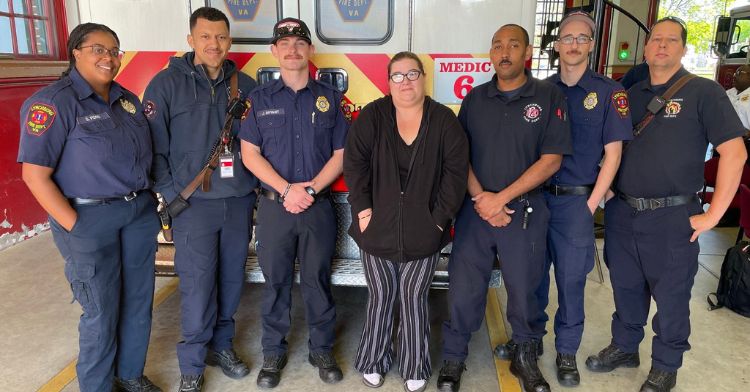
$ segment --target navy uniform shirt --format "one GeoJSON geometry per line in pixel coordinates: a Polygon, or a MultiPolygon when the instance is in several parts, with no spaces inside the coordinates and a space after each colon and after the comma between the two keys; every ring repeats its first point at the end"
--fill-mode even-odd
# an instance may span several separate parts
{"type": "MultiPolygon", "coordinates": [[[[651,198],[695,194],[703,187],[704,159],[709,142],[716,146],[744,134],[744,129],[724,90],[714,81],[698,77],[683,86],[652,121],[630,144],[624,152],[618,176],[617,189],[629,196],[651,198]]],[[[669,87],[688,72],[682,67],[665,85],[651,86],[650,78],[634,85],[628,92],[630,98],[633,124],[637,124],[646,115],[647,105],[655,94],[663,95],[669,87]]]]}
{"type": "Polygon", "coordinates": [[[488,191],[498,192],[517,180],[522,174],[544,154],[571,154],[570,132],[567,119],[565,97],[553,84],[533,78],[526,69],[527,81],[512,98],[508,99],[497,87],[497,75],[493,76],[492,80],[471,90],[462,102],[458,118],[467,133],[470,144],[470,157],[473,170],[483,188],[488,191]]]}
{"type": "MultiPolygon", "coordinates": [[[[239,137],[259,147],[262,155],[282,178],[291,183],[310,181],[317,175],[332,156],[334,151],[344,148],[349,125],[341,109],[342,96],[338,91],[325,84],[310,79],[306,87],[296,92],[285,86],[282,80],[278,79],[267,83],[253,90],[250,95],[251,109],[246,119],[242,121],[239,137]]],[[[266,189],[273,190],[270,186],[263,184],[266,189]]]]}
{"type": "Polygon", "coordinates": [[[21,132],[18,161],[53,168],[52,179],[67,198],[103,198],[124,196],[131,192],[146,189],[150,184],[149,175],[152,159],[152,147],[149,128],[138,97],[114,82],[110,85],[109,102],[104,102],[74,68],[69,75],[37,92],[25,101],[21,109],[21,132]]]}
{"type": "Polygon", "coordinates": [[[594,185],[599,174],[599,164],[604,154],[604,145],[612,142],[632,140],[633,135],[627,94],[620,84],[588,68],[576,85],[569,87],[561,80],[557,73],[546,80],[556,84],[566,96],[572,141],[573,154],[564,156],[560,170],[551,179],[551,183],[558,185],[594,185]]]}

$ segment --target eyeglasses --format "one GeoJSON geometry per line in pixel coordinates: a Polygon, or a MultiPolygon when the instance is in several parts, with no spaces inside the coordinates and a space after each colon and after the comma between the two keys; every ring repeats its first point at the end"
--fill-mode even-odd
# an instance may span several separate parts
{"type": "Polygon", "coordinates": [[[746,70],[738,69],[735,71],[734,76],[739,76],[743,74],[750,74],[750,71],[746,70]]]}
{"type": "Polygon", "coordinates": [[[561,37],[557,40],[562,44],[567,45],[571,45],[574,41],[578,43],[580,45],[586,44],[592,41],[593,39],[592,37],[582,34],[577,36],[569,35],[562,37],[561,37]]]}
{"type": "Polygon", "coordinates": [[[390,75],[389,79],[395,83],[402,83],[405,78],[411,81],[415,81],[419,78],[422,73],[422,71],[417,70],[409,70],[406,74],[400,73],[394,73],[390,75]]]}
{"type": "Polygon", "coordinates": [[[107,55],[111,56],[113,58],[121,59],[124,54],[124,52],[117,47],[110,49],[98,44],[94,44],[92,45],[79,47],[78,49],[91,48],[94,55],[101,58],[107,55]]]}

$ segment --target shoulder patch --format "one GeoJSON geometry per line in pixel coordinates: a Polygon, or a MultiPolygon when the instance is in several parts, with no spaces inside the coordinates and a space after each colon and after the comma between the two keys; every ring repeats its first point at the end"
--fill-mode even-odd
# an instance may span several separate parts
{"type": "Polygon", "coordinates": [[[351,123],[352,119],[352,109],[349,104],[348,104],[344,98],[342,98],[340,102],[340,107],[343,114],[347,122],[351,123]]]}
{"type": "Polygon", "coordinates": [[[246,97],[244,102],[245,106],[245,110],[242,115],[241,118],[241,120],[245,120],[247,117],[252,107],[252,102],[250,98],[251,97],[246,97]]]}
{"type": "Polygon", "coordinates": [[[149,119],[153,119],[156,114],[156,106],[154,102],[150,100],[148,100],[144,102],[143,107],[144,108],[143,112],[145,116],[149,119]]]}
{"type": "Polygon", "coordinates": [[[25,124],[26,126],[27,133],[34,136],[41,136],[52,124],[57,114],[55,106],[41,103],[33,103],[30,107],[25,124]]]}
{"type": "Polygon", "coordinates": [[[625,118],[629,113],[629,102],[627,94],[624,90],[620,90],[614,92],[611,97],[612,102],[614,106],[621,118],[625,118]]]}
{"type": "Polygon", "coordinates": [[[749,100],[750,98],[750,96],[748,95],[743,95],[740,99],[740,101],[745,102],[749,100]]]}

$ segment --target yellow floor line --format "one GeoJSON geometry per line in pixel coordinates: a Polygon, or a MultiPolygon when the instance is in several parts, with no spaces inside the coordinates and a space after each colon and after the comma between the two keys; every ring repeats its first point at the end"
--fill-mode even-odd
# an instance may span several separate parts
{"type": "MultiPolygon", "coordinates": [[[[45,384],[36,391],[39,392],[60,392],[70,383],[76,378],[76,371],[77,357],[45,384]]],[[[159,291],[154,294],[153,307],[155,309],[175,292],[178,286],[178,278],[173,278],[165,285],[159,291]]]]}
{"type": "MultiPolygon", "coordinates": [[[[492,288],[488,290],[488,300],[486,310],[486,321],[490,342],[490,350],[494,350],[497,344],[508,342],[508,338],[498,295],[498,289],[492,288]]],[[[521,392],[522,390],[517,378],[513,376],[509,369],[510,362],[498,359],[493,353],[493,357],[497,373],[499,388],[500,392],[521,392]]]]}

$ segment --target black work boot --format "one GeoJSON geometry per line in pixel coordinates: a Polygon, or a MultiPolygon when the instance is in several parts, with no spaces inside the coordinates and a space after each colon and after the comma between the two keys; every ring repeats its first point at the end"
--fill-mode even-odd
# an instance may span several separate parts
{"type": "MultiPolygon", "coordinates": [[[[495,356],[502,360],[512,360],[513,357],[517,348],[517,344],[512,338],[506,343],[497,345],[494,350],[495,356]]],[[[540,358],[543,354],[543,344],[542,340],[538,340],[537,355],[540,358]]]]}
{"type": "Polygon", "coordinates": [[[115,378],[115,392],[162,392],[162,389],[153,384],[146,376],[142,376],[138,378],[125,380],[126,379],[115,378]]]}
{"type": "Polygon", "coordinates": [[[237,355],[233,349],[229,349],[218,352],[211,350],[208,353],[206,357],[205,363],[210,366],[219,366],[225,375],[234,379],[239,379],[245,377],[250,373],[250,369],[248,367],[237,355]]]}
{"type": "Polygon", "coordinates": [[[460,388],[461,377],[463,372],[466,368],[464,362],[452,361],[444,361],[443,367],[441,368],[437,382],[437,387],[440,392],[458,392],[460,388]]]}
{"type": "Polygon", "coordinates": [[[538,358],[537,353],[537,342],[532,340],[518,344],[517,349],[510,366],[511,372],[518,378],[526,392],[551,392],[550,387],[542,375],[537,363],[538,358]]]}
{"type": "Polygon", "coordinates": [[[647,380],[643,383],[640,389],[640,392],[669,392],[676,384],[676,372],[669,372],[651,367],[647,380]]]}
{"type": "Polygon", "coordinates": [[[256,383],[259,388],[274,388],[279,384],[281,376],[281,371],[285,366],[287,362],[287,355],[285,353],[281,355],[274,355],[264,356],[263,366],[258,375],[256,383]]]}
{"type": "Polygon", "coordinates": [[[619,367],[635,368],[640,365],[639,355],[638,352],[632,353],[626,353],[622,351],[613,344],[611,344],[595,355],[589,356],[586,362],[586,366],[590,371],[597,372],[609,372],[619,367]]]}
{"type": "Polygon", "coordinates": [[[328,352],[315,353],[311,352],[308,357],[309,363],[318,369],[320,379],[326,383],[331,384],[339,382],[343,379],[343,374],[332,353],[328,352]]]}
{"type": "Polygon", "coordinates": [[[571,387],[576,386],[580,384],[580,375],[578,369],[575,355],[571,354],[564,354],[558,353],[556,360],[557,377],[559,382],[562,386],[571,387]]]}
{"type": "Polygon", "coordinates": [[[203,374],[197,375],[181,375],[180,385],[178,391],[179,392],[201,392],[203,387],[204,379],[203,374]]]}

